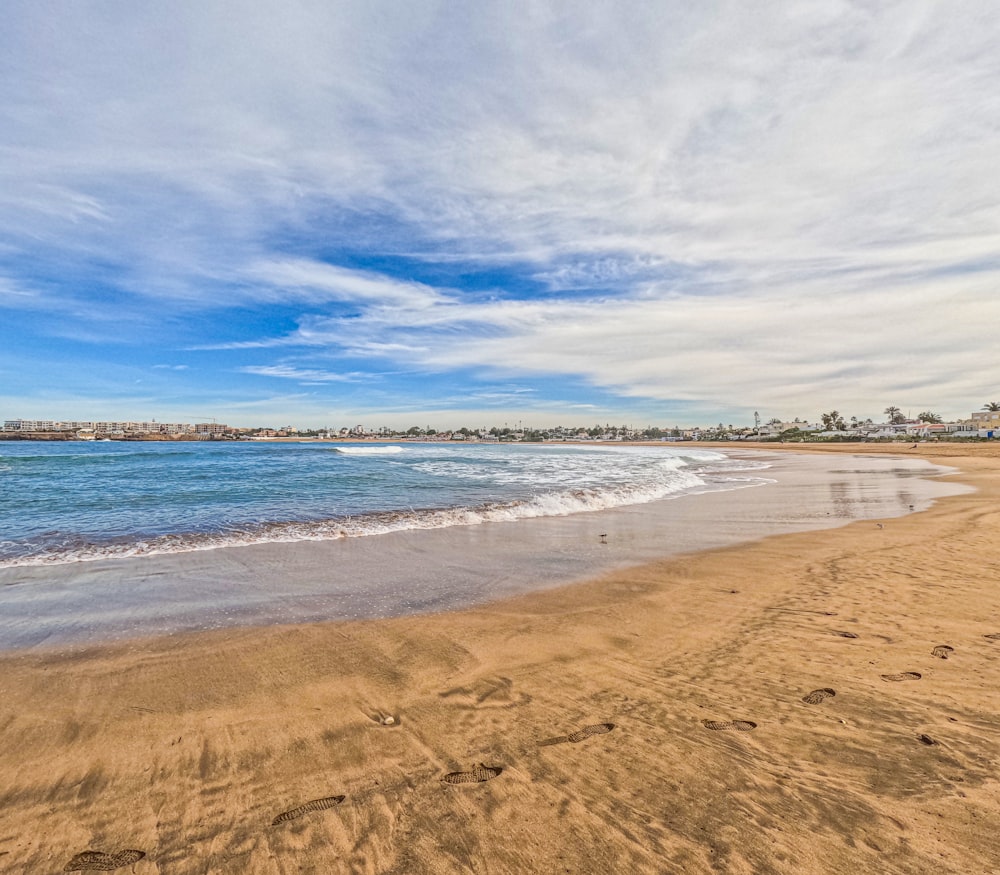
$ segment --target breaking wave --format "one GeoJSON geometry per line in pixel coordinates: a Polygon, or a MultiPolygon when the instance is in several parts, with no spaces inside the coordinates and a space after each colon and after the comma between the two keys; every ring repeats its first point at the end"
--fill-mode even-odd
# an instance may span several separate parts
{"type": "Polygon", "coordinates": [[[321,520],[272,522],[241,526],[220,531],[166,534],[144,539],[114,539],[101,543],[88,543],[76,535],[61,536],[51,531],[33,542],[0,542],[0,567],[49,565],[197,551],[258,544],[321,541],[380,535],[399,531],[436,529],[496,522],[508,522],[605,510],[722,489],[727,490],[756,486],[769,481],[760,477],[718,477],[712,484],[693,472],[676,471],[669,480],[647,485],[624,485],[603,489],[575,488],[538,495],[530,499],[450,508],[378,511],[321,520]],[[12,549],[23,555],[9,555],[12,549]]]}
{"type": "Polygon", "coordinates": [[[345,446],[341,446],[333,448],[334,452],[344,455],[369,456],[376,455],[392,455],[402,452],[402,447],[391,445],[379,445],[377,446],[349,447],[345,446]]]}
{"type": "Polygon", "coordinates": [[[255,544],[335,540],[404,531],[516,521],[606,510],[707,491],[739,489],[765,482],[752,470],[769,466],[695,448],[478,446],[468,447],[412,443],[403,448],[392,446],[308,446],[226,445],[222,446],[76,447],[16,448],[0,456],[5,489],[0,499],[0,567],[36,566],[196,551],[255,544]]]}

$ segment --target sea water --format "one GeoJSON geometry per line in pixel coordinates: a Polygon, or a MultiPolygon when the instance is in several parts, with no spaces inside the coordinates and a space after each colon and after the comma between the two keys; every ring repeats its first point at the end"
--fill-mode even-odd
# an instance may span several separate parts
{"type": "Polygon", "coordinates": [[[681,445],[659,447],[449,443],[360,444],[241,442],[73,442],[0,442],[0,567],[49,565],[267,543],[332,540],[419,529],[432,529],[600,511],[710,491],[741,488],[767,483],[765,462],[732,459],[718,452],[681,445]]]}

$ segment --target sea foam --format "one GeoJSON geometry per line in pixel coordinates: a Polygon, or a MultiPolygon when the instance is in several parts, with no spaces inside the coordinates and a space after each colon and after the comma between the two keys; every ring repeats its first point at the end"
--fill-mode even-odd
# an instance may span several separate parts
{"type": "Polygon", "coordinates": [[[166,446],[137,449],[106,444],[101,452],[39,452],[0,456],[0,465],[15,460],[15,476],[22,476],[20,516],[0,525],[0,567],[42,565],[216,549],[243,545],[369,537],[391,532],[499,523],[606,510],[710,490],[743,488],[767,481],[747,470],[767,467],[760,463],[738,462],[716,452],[691,449],[681,453],[665,448],[408,445],[405,449],[389,445],[336,447],[332,454],[328,445],[192,446],[179,453],[166,446]]]}

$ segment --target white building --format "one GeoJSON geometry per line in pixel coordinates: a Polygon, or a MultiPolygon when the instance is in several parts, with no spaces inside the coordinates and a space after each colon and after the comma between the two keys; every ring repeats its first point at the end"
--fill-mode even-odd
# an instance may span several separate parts
{"type": "Polygon", "coordinates": [[[24,431],[28,432],[43,431],[74,431],[80,428],[91,428],[94,423],[42,420],[28,420],[18,419],[5,421],[3,430],[7,432],[19,432],[24,431]]]}
{"type": "Polygon", "coordinates": [[[229,430],[225,424],[210,423],[195,425],[188,423],[164,423],[152,421],[67,421],[14,419],[4,421],[3,432],[48,432],[81,431],[92,432],[98,435],[161,434],[167,435],[190,434],[221,434],[229,430]]]}

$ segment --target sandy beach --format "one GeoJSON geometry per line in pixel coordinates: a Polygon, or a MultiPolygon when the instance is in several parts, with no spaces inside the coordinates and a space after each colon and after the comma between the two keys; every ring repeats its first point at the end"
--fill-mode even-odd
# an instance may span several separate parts
{"type": "Polygon", "coordinates": [[[917,448],[795,445],[794,451],[919,457],[960,470],[950,477],[976,491],[940,499],[927,511],[790,534],[613,570],[595,579],[449,612],[345,622],[238,627],[53,651],[16,650],[0,656],[0,872],[41,873],[78,869],[146,873],[835,873],[987,873],[1000,871],[1000,754],[998,668],[1000,657],[1000,446],[927,444],[917,448]]]}

